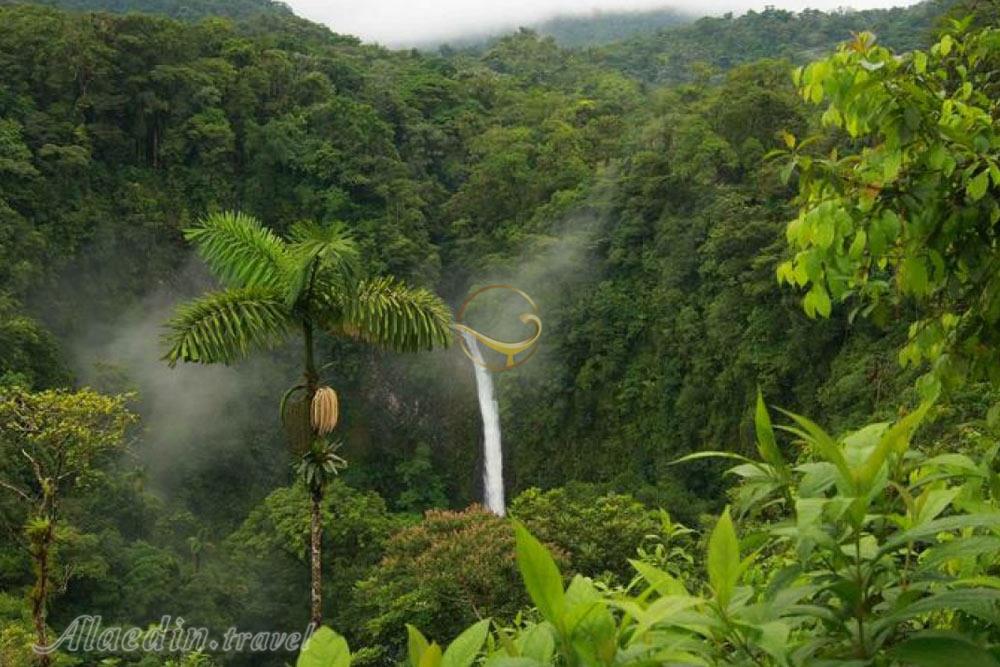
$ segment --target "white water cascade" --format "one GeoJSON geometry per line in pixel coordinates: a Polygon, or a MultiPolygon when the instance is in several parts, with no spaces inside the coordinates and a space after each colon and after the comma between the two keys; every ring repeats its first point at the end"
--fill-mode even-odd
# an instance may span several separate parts
{"type": "Polygon", "coordinates": [[[466,330],[462,334],[474,361],[478,398],[483,425],[484,469],[483,473],[484,495],[484,503],[489,510],[500,516],[505,516],[505,505],[502,462],[502,452],[499,409],[494,389],[492,374],[485,366],[478,342],[472,333],[466,330]]]}

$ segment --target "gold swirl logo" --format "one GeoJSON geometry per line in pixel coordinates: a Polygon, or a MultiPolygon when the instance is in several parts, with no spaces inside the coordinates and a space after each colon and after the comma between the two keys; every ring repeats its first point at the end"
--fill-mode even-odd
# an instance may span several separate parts
{"type": "Polygon", "coordinates": [[[464,353],[474,363],[494,372],[499,372],[509,370],[524,363],[535,353],[542,329],[542,325],[535,302],[523,291],[510,285],[496,284],[486,286],[470,294],[457,311],[455,329],[474,338],[478,343],[496,352],[505,358],[505,363],[501,365],[490,364],[472,350],[465,335],[458,337],[464,353]],[[513,293],[526,303],[529,310],[519,315],[518,319],[525,324],[534,326],[535,330],[533,334],[523,340],[512,342],[501,341],[474,330],[464,323],[467,309],[476,299],[485,293],[494,290],[504,290],[513,293]],[[516,358],[523,353],[522,357],[516,358]]]}

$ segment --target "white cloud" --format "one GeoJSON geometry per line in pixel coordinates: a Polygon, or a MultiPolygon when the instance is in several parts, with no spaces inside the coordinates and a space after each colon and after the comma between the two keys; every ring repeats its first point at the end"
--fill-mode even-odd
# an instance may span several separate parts
{"type": "Polygon", "coordinates": [[[398,47],[468,34],[481,34],[533,23],[558,14],[586,14],[596,10],[608,11],[658,8],[668,6],[699,15],[721,13],[727,11],[741,13],[748,9],[761,10],[767,5],[798,11],[807,8],[829,10],[844,6],[860,9],[914,4],[915,0],[683,0],[671,3],[660,0],[318,0],[286,0],[297,14],[311,20],[327,24],[336,32],[355,35],[365,40],[398,47]]]}

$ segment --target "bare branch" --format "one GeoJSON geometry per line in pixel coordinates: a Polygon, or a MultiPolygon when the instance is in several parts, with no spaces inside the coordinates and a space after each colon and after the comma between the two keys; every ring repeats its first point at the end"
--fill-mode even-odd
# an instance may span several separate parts
{"type": "Polygon", "coordinates": [[[19,496],[28,503],[33,502],[33,500],[26,492],[19,488],[7,482],[0,480],[0,486],[9,490],[13,492],[19,496]]]}
{"type": "Polygon", "coordinates": [[[31,464],[38,483],[44,487],[45,476],[42,472],[41,468],[36,459],[31,456],[24,448],[20,452],[28,459],[31,464]]]}

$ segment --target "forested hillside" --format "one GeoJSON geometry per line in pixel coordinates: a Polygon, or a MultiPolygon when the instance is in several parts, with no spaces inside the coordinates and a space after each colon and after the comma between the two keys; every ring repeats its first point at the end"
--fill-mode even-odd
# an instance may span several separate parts
{"type": "MultiPolygon", "coordinates": [[[[776,145],[778,130],[797,131],[809,122],[781,62],[764,62],[728,74],[723,84],[644,93],[629,78],[527,32],[506,38],[480,58],[427,58],[364,46],[293,18],[229,25],[211,21],[188,27],[157,18],[68,15],[51,10],[12,7],[4,10],[5,130],[9,179],[4,179],[5,227],[16,231],[4,245],[9,310],[22,302],[60,336],[81,335],[80,300],[93,320],[110,318],[175,274],[187,256],[178,232],[204,211],[239,207],[253,212],[279,231],[299,218],[346,220],[360,237],[369,264],[459,298],[475,282],[546,270],[546,252],[599,268],[582,277],[570,267],[524,278],[550,293],[551,354],[561,376],[525,385],[548,393],[553,385],[571,389],[572,403],[542,403],[504,387],[512,406],[512,429],[526,426],[524,446],[513,446],[515,485],[560,482],[562,467],[606,453],[608,465],[572,473],[604,482],[626,474],[630,490],[665,477],[638,458],[617,456],[614,442],[628,432],[626,448],[650,446],[665,461],[706,441],[736,444],[741,413],[757,384],[780,391],[786,405],[810,407],[829,378],[829,368],[802,365],[784,349],[761,353],[772,343],[834,346],[799,350],[801,362],[818,355],[833,362],[845,339],[830,325],[819,326],[796,314],[795,299],[772,284],[773,266],[759,265],[759,252],[779,242],[790,195],[760,158],[776,145]],[[590,330],[595,307],[604,311],[621,331],[590,330]],[[814,335],[786,336],[787,327],[798,320],[814,335]],[[709,312],[734,323],[700,328],[709,312]],[[772,295],[773,304],[743,297],[756,289],[772,295]],[[715,225],[752,235],[739,244],[715,225]],[[681,368],[656,368],[643,357],[648,354],[681,368]],[[631,294],[646,294],[642,311],[632,311],[631,294]],[[627,397],[628,411],[601,414],[627,397]],[[760,328],[750,338],[742,325],[749,320],[760,328]]],[[[465,388],[439,397],[441,414],[414,415],[432,425],[425,434],[409,429],[408,447],[359,418],[360,452],[376,451],[402,464],[422,439],[439,458],[454,500],[475,497],[468,469],[468,415],[451,406],[475,409],[465,388]]],[[[29,320],[17,320],[3,366],[44,386],[67,373],[55,360],[55,344],[29,320]]],[[[378,489],[394,496],[391,466],[378,489]]],[[[524,373],[550,374],[542,363],[524,373]]]]}
{"type": "MultiPolygon", "coordinates": [[[[559,15],[522,26],[545,36],[552,37],[561,47],[584,47],[601,45],[622,41],[630,37],[649,34],[673,26],[681,25],[695,21],[696,15],[666,5],[663,9],[622,11],[592,11],[588,13],[559,15]]],[[[423,48],[435,50],[443,45],[452,48],[479,49],[500,38],[505,31],[496,30],[484,35],[457,36],[420,45],[423,48]]]]}
{"type": "MultiPolygon", "coordinates": [[[[276,15],[288,17],[293,15],[287,5],[276,0],[78,0],[32,0],[32,4],[36,4],[74,11],[99,11],[117,13],[142,13],[168,16],[175,19],[189,21],[214,16],[244,19],[260,14],[276,15]]],[[[3,4],[25,4],[9,0],[3,0],[3,4]]]]}
{"type": "Polygon", "coordinates": [[[689,25],[663,29],[652,35],[642,35],[594,50],[593,56],[599,61],[650,83],[675,83],[763,58],[783,58],[798,64],[814,59],[829,51],[849,34],[867,30],[877,35],[879,43],[904,52],[926,44],[939,16],[956,4],[954,0],[929,0],[911,7],[859,11],[845,10],[828,13],[807,9],[798,13],[772,8],[760,12],[750,11],[741,16],[704,17],[689,25]]]}
{"type": "Polygon", "coordinates": [[[557,16],[533,26],[540,34],[553,37],[560,45],[570,47],[592,46],[620,41],[630,36],[651,33],[664,28],[690,22],[693,18],[688,12],[668,7],[660,10],[614,12],[608,11],[599,11],[586,15],[557,16]]]}
{"type": "MultiPolygon", "coordinates": [[[[168,613],[211,628],[298,629],[308,621],[310,499],[324,522],[326,621],[362,648],[354,664],[395,664],[406,657],[408,622],[445,641],[481,617],[510,621],[537,597],[518,586],[512,527],[505,520],[468,505],[481,499],[481,428],[473,373],[458,349],[406,356],[367,346],[365,336],[321,336],[316,361],[340,396],[339,453],[349,464],[317,502],[286,443],[276,405],[301,374],[301,350],[292,343],[234,366],[166,365],[163,326],[177,303],[216,285],[183,233],[208,216],[235,209],[253,216],[282,239],[302,240],[302,221],[341,222],[358,247],[358,272],[430,289],[454,309],[477,286],[513,283],[536,299],[545,325],[541,348],[530,363],[497,377],[511,512],[552,549],[559,566],[621,591],[633,575],[626,561],[636,554],[678,576],[692,575],[691,559],[677,553],[705,541],[679,524],[701,529],[732,498],[722,464],[704,457],[677,467],[677,458],[707,449],[755,457],[761,435],[758,396],[839,432],[897,418],[918,401],[919,363],[903,369],[897,355],[920,308],[907,300],[891,308],[803,310],[802,293],[776,282],[778,267],[792,255],[786,229],[803,203],[800,180],[787,165],[798,138],[814,135],[815,156],[860,151],[865,141],[845,126],[832,127],[790,74],[794,65],[829,55],[855,32],[870,30],[898,52],[930,47],[953,1],[933,0],[905,9],[834,13],[769,11],[706,19],[595,47],[567,48],[530,30],[518,31],[476,51],[390,51],[297,18],[280,3],[141,3],[142,14],[87,13],[68,10],[132,10],[138,5],[60,0],[51,6],[0,4],[0,393],[3,419],[46,390],[87,387],[122,399],[137,416],[116,422],[129,454],[102,452],[62,510],[48,627],[57,631],[82,612],[144,627],[168,613]]],[[[32,514],[15,492],[0,496],[0,664],[20,666],[37,631],[23,599],[37,591],[38,534],[22,531],[32,514]]],[[[999,396],[978,375],[955,390],[934,429],[943,444],[988,438],[978,420],[999,396]]],[[[12,438],[1,441],[0,478],[18,488],[33,478],[12,438]]],[[[576,45],[607,41],[619,24],[598,18],[566,39],[576,45]]],[[[288,655],[229,655],[220,664],[285,664],[288,655]]],[[[126,408],[87,397],[92,410],[118,414],[126,408]]],[[[49,396],[51,413],[75,411],[49,396]]],[[[180,664],[146,656],[142,665],[180,664]]],[[[996,63],[988,46],[978,63],[996,63]]]]}

